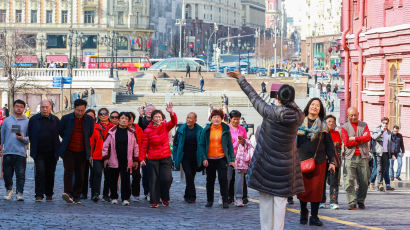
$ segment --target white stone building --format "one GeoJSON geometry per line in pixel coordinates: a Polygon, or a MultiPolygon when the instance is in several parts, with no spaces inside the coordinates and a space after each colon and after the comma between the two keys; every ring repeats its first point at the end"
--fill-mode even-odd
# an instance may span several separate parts
{"type": "Polygon", "coordinates": [[[242,25],[254,28],[263,28],[265,25],[265,0],[241,0],[242,8],[242,25]]]}

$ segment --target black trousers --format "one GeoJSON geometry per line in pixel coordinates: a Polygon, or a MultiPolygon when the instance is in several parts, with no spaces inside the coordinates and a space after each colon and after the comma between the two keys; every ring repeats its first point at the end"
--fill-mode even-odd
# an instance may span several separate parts
{"type": "Polygon", "coordinates": [[[150,190],[149,183],[150,174],[149,176],[150,169],[149,171],[149,166],[148,164],[145,166],[141,167],[142,171],[142,183],[144,191],[144,195],[147,196],[149,193],[150,190]]]}
{"type": "Polygon", "coordinates": [[[159,203],[159,200],[165,201],[169,201],[170,199],[169,191],[173,180],[172,175],[172,168],[171,170],[172,162],[170,157],[168,158],[159,159],[153,160],[148,160],[149,173],[150,201],[153,205],[159,203]]]}
{"type": "Polygon", "coordinates": [[[103,169],[104,176],[103,189],[103,198],[109,197],[110,193],[109,178],[109,172],[108,167],[103,169]]]}
{"type": "MultiPolygon", "coordinates": [[[[90,173],[90,168],[91,170],[90,164],[88,160],[86,160],[85,164],[84,173],[84,177],[82,191],[81,195],[82,194],[86,199],[88,195],[88,190],[89,182],[91,179],[91,177],[89,177],[90,173]]],[[[91,184],[90,182],[90,186],[91,188],[91,184]]]]}
{"type": "MultiPolygon", "coordinates": [[[[317,218],[318,216],[318,212],[320,203],[318,202],[311,202],[311,214],[312,216],[317,218]]],[[[303,215],[303,216],[308,214],[307,203],[308,202],[304,202],[300,201],[301,209],[301,210],[300,214],[303,215]]]]}
{"type": "Polygon", "coordinates": [[[82,189],[84,177],[84,171],[86,162],[85,157],[85,152],[78,152],[66,151],[63,162],[64,166],[64,192],[68,194],[74,198],[80,198],[80,194],[82,193],[82,189]],[[75,175],[74,184],[73,183],[73,174],[75,175]]]}
{"type": "Polygon", "coordinates": [[[138,167],[132,169],[132,183],[131,188],[132,192],[131,192],[133,196],[138,197],[140,196],[140,188],[141,178],[140,165],[138,165],[138,167]]]}
{"type": "MultiPolygon", "coordinates": [[[[386,168],[387,164],[389,160],[389,153],[385,152],[381,155],[383,156],[377,156],[377,181],[379,186],[382,185],[383,185],[383,181],[385,176],[386,168]]],[[[387,185],[387,181],[385,181],[386,183],[387,185]]]]}
{"type": "Polygon", "coordinates": [[[45,194],[48,198],[53,196],[54,183],[57,160],[52,153],[51,156],[44,154],[39,153],[41,154],[36,154],[38,155],[34,161],[35,165],[35,196],[43,198],[45,194]]]}
{"type": "Polygon", "coordinates": [[[226,158],[221,158],[223,159],[209,159],[208,162],[208,166],[206,170],[207,172],[206,184],[207,196],[207,201],[209,202],[213,202],[214,200],[214,188],[216,176],[216,172],[218,172],[218,177],[220,188],[220,192],[224,203],[228,201],[228,192],[227,171],[227,162],[226,158]]]}
{"type": "Polygon", "coordinates": [[[102,173],[104,165],[103,160],[93,160],[93,164],[91,170],[90,181],[91,193],[92,197],[101,195],[100,194],[101,188],[101,186],[102,173]]]}
{"type": "Polygon", "coordinates": [[[196,200],[195,178],[196,174],[196,163],[195,159],[183,159],[182,163],[182,167],[185,173],[186,185],[184,197],[186,199],[194,201],[196,200]]]}
{"type": "Polygon", "coordinates": [[[118,194],[117,190],[118,186],[118,179],[120,175],[121,177],[121,197],[122,201],[127,200],[129,200],[131,195],[130,178],[130,170],[129,170],[125,167],[123,168],[109,168],[109,182],[111,194],[110,197],[112,199],[118,199],[118,194]]]}

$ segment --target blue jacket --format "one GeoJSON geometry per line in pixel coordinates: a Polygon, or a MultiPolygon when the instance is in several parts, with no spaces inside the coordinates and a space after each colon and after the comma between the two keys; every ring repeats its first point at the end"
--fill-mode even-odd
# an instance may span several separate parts
{"type": "MultiPolygon", "coordinates": [[[[39,142],[37,133],[38,134],[40,131],[40,119],[43,116],[39,113],[30,118],[28,125],[28,134],[30,141],[30,156],[35,160],[36,156],[38,149],[38,142],[39,142]]],[[[54,154],[57,161],[58,159],[58,151],[60,147],[59,130],[59,125],[60,121],[59,118],[54,115],[50,114],[49,116],[52,121],[52,127],[50,131],[51,132],[54,139],[52,143],[55,152],[54,154]]]]}
{"type": "MultiPolygon", "coordinates": [[[[64,115],[61,119],[59,127],[59,134],[62,139],[62,142],[60,146],[58,154],[63,159],[73,132],[74,126],[74,117],[75,119],[74,113],[69,113],[71,114],[64,115]]],[[[83,129],[86,158],[88,160],[91,154],[90,139],[93,133],[94,129],[94,120],[89,115],[85,114],[83,120],[83,129]]]]}
{"type": "MultiPolygon", "coordinates": [[[[178,128],[177,132],[176,132],[173,144],[173,160],[175,163],[175,168],[179,168],[183,158],[184,154],[183,149],[184,151],[185,137],[185,132],[187,127],[186,123],[184,124],[178,128]]],[[[197,148],[196,157],[198,165],[202,165],[199,149],[199,143],[201,135],[201,133],[203,129],[200,125],[196,124],[195,125],[197,141],[197,148]]]]}

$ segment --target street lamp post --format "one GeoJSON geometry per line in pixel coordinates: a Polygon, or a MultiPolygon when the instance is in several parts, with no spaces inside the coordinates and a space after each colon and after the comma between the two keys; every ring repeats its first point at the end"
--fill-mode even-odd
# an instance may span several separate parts
{"type": "Polygon", "coordinates": [[[247,57],[248,62],[247,69],[249,75],[250,72],[250,63],[249,54],[251,47],[250,48],[250,43],[248,43],[247,46],[247,52],[248,56],[247,57]]]}
{"type": "MultiPolygon", "coordinates": [[[[241,41],[239,37],[238,42],[238,51],[239,55],[238,64],[238,70],[240,73],[240,67],[241,53],[241,41]]],[[[239,36],[240,38],[240,33],[239,36]]]]}
{"type": "Polygon", "coordinates": [[[97,34],[96,37],[93,38],[93,42],[96,43],[97,47],[97,69],[101,68],[100,67],[99,62],[100,57],[99,56],[99,52],[100,38],[99,40],[100,36],[101,35],[97,34]]]}
{"type": "Polygon", "coordinates": [[[85,37],[83,33],[80,33],[79,37],[80,41],[81,59],[80,57],[80,68],[83,68],[83,55],[84,43],[85,43],[87,38],[85,37]]]}
{"type": "Polygon", "coordinates": [[[41,51],[40,57],[41,55],[40,60],[40,68],[43,68],[43,47],[46,41],[45,37],[42,35],[41,34],[38,40],[40,44],[40,53],[41,51]]]}

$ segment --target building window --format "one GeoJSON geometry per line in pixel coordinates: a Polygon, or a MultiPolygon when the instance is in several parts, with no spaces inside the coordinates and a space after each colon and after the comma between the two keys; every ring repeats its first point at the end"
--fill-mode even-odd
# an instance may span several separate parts
{"type": "Polygon", "coordinates": [[[136,25],[139,25],[139,12],[136,12],[136,25]]]}
{"type": "Polygon", "coordinates": [[[185,18],[188,19],[192,19],[192,8],[190,4],[187,4],[185,7],[185,18]]]}
{"type": "Polygon", "coordinates": [[[67,36],[65,35],[47,35],[47,49],[56,48],[65,48],[67,47],[66,43],[67,39],[66,40],[67,36]]]}
{"type": "Polygon", "coordinates": [[[97,49],[97,36],[95,35],[84,35],[85,41],[83,44],[83,49],[97,49]]]}
{"type": "Polygon", "coordinates": [[[63,10],[61,13],[61,23],[64,24],[68,23],[68,12],[67,10],[63,10]]]}
{"type": "Polygon", "coordinates": [[[37,23],[37,10],[31,10],[31,23],[37,23]]]}
{"type": "Polygon", "coordinates": [[[51,23],[54,21],[52,20],[53,14],[52,10],[47,10],[46,13],[46,23],[51,23]]]}
{"type": "Polygon", "coordinates": [[[95,11],[85,11],[84,14],[84,23],[87,24],[92,24],[94,23],[95,15],[95,11]]]}
{"type": "Polygon", "coordinates": [[[6,21],[6,10],[0,10],[0,23],[5,23],[6,21]]]}
{"type": "Polygon", "coordinates": [[[212,22],[213,18],[212,20],[213,17],[211,13],[210,15],[210,19],[212,22]]]}
{"type": "Polygon", "coordinates": [[[16,10],[15,21],[17,23],[21,23],[22,21],[22,10],[16,10]]]}
{"type": "Polygon", "coordinates": [[[124,12],[120,11],[119,13],[118,11],[118,19],[117,20],[119,25],[124,25],[124,12]]]}
{"type": "Polygon", "coordinates": [[[117,49],[120,50],[127,50],[128,48],[128,42],[129,40],[125,37],[122,36],[122,38],[121,36],[119,40],[118,38],[117,45],[117,49]]]}

